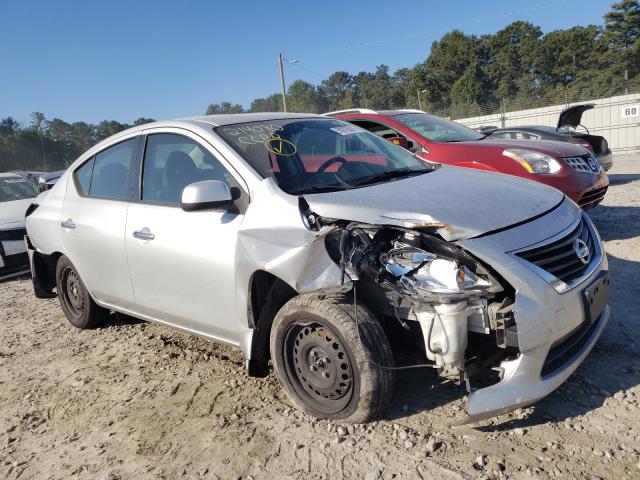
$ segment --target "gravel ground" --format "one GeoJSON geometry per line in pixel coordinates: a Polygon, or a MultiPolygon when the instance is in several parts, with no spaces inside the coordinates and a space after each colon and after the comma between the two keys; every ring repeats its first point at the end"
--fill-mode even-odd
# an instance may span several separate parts
{"type": "Polygon", "coordinates": [[[612,275],[612,316],[605,333],[591,355],[565,385],[538,404],[472,427],[452,428],[447,425],[464,413],[464,390],[454,385],[439,385],[431,370],[400,374],[393,404],[382,419],[367,425],[349,426],[311,419],[292,408],[274,378],[252,379],[245,376],[239,352],[159,326],[118,317],[102,329],[80,332],[68,324],[55,300],[35,300],[29,280],[23,279],[0,284],[0,478],[81,478],[85,479],[152,478],[261,479],[292,478],[330,479],[479,478],[640,478],[640,364],[636,334],[640,318],[640,156],[619,156],[610,174],[611,186],[604,203],[591,212],[606,243],[612,275]]]}

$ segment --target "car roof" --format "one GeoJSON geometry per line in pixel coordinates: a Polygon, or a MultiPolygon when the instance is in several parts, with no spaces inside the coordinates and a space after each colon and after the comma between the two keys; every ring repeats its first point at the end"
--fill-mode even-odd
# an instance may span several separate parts
{"type": "Polygon", "coordinates": [[[363,108],[351,108],[353,109],[348,109],[329,112],[324,113],[323,115],[328,116],[364,115],[377,115],[389,117],[392,116],[410,113],[417,113],[421,114],[430,115],[428,113],[421,110],[413,109],[380,110],[374,110],[363,108]]]}
{"type": "Polygon", "coordinates": [[[289,119],[308,118],[323,118],[323,116],[315,114],[294,113],[284,112],[261,112],[257,113],[225,114],[196,116],[151,122],[132,127],[117,133],[94,146],[91,150],[96,146],[100,146],[114,137],[119,137],[138,132],[146,129],[160,127],[168,127],[191,126],[203,127],[203,124],[214,127],[260,121],[289,119]]]}
{"type": "Polygon", "coordinates": [[[204,122],[212,125],[213,126],[221,126],[242,123],[246,123],[258,121],[272,120],[291,119],[315,117],[321,117],[321,115],[301,113],[277,112],[261,112],[257,113],[225,114],[197,116],[180,119],[176,120],[183,121],[204,122]]]}
{"type": "Polygon", "coordinates": [[[215,127],[236,124],[247,123],[259,121],[291,119],[317,117],[322,118],[320,115],[299,113],[277,112],[261,112],[257,113],[250,113],[230,114],[208,115],[196,116],[173,119],[147,123],[132,128],[127,131],[142,130],[159,126],[169,126],[179,124],[185,124],[200,125],[204,123],[215,127]]]}
{"type": "Polygon", "coordinates": [[[171,127],[193,128],[209,130],[213,127],[254,122],[259,121],[290,119],[315,118],[327,118],[320,115],[314,114],[279,112],[261,112],[257,113],[228,114],[195,116],[151,122],[135,126],[125,130],[118,132],[94,145],[82,154],[76,161],[80,160],[84,161],[88,157],[103,149],[105,145],[113,143],[125,137],[139,133],[145,130],[154,128],[171,127]]]}

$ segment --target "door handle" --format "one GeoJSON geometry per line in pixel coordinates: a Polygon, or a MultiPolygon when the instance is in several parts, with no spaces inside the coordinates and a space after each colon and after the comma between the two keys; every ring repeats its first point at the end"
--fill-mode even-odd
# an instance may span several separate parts
{"type": "Polygon", "coordinates": [[[155,236],[154,234],[148,231],[142,230],[138,231],[134,231],[133,233],[133,237],[142,240],[148,240],[146,241],[152,240],[156,237],[155,236]]]}
{"type": "Polygon", "coordinates": [[[60,226],[66,229],[75,229],[76,227],[76,226],[73,222],[70,218],[66,220],[61,222],[60,226]]]}

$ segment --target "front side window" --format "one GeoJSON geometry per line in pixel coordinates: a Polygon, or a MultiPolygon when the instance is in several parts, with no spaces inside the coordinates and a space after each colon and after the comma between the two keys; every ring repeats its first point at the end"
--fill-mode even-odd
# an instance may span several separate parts
{"type": "Polygon", "coordinates": [[[183,189],[191,183],[207,180],[217,180],[225,182],[231,189],[235,185],[230,174],[214,156],[206,149],[195,141],[182,135],[161,133],[163,134],[152,134],[147,137],[144,159],[142,181],[142,200],[148,202],[172,205],[180,204],[183,189]]]}
{"type": "Polygon", "coordinates": [[[272,177],[286,193],[297,194],[350,189],[398,178],[430,172],[435,168],[402,148],[393,145],[384,139],[357,126],[334,119],[316,118],[282,119],[222,126],[216,128],[216,132],[240,154],[262,177],[272,177]]]}
{"type": "Polygon", "coordinates": [[[23,178],[17,177],[0,177],[0,202],[5,202],[35,197],[38,193],[37,187],[32,183],[23,178]]]}
{"type": "Polygon", "coordinates": [[[481,140],[485,135],[455,122],[431,115],[420,113],[409,113],[405,114],[392,115],[393,119],[403,124],[412,130],[431,141],[440,142],[455,142],[481,140]]]}
{"type": "MultiPolygon", "coordinates": [[[[88,196],[118,200],[123,200],[127,198],[126,191],[127,181],[129,174],[130,166],[136,142],[136,139],[130,139],[115,145],[104,150],[96,155],[94,161],[93,172],[91,178],[88,196]]],[[[81,187],[80,179],[77,174],[90,162],[86,162],[81,169],[76,170],[76,177],[81,187]]]]}

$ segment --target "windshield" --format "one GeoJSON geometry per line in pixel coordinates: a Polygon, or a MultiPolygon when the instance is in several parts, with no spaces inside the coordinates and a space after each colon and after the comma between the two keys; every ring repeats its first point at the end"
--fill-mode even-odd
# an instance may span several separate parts
{"type": "Polygon", "coordinates": [[[422,113],[397,114],[391,117],[429,140],[437,142],[450,142],[473,141],[482,139],[486,136],[481,134],[458,123],[431,115],[422,113]]]}
{"type": "Polygon", "coordinates": [[[0,202],[4,202],[36,197],[38,193],[37,187],[32,183],[20,177],[0,177],[0,202]]]}
{"type": "Polygon", "coordinates": [[[359,127],[334,119],[311,118],[273,120],[222,126],[215,130],[247,160],[250,165],[264,177],[274,177],[279,186],[287,193],[296,194],[349,189],[402,177],[425,173],[434,170],[434,165],[419,159],[407,151],[359,127]]]}

